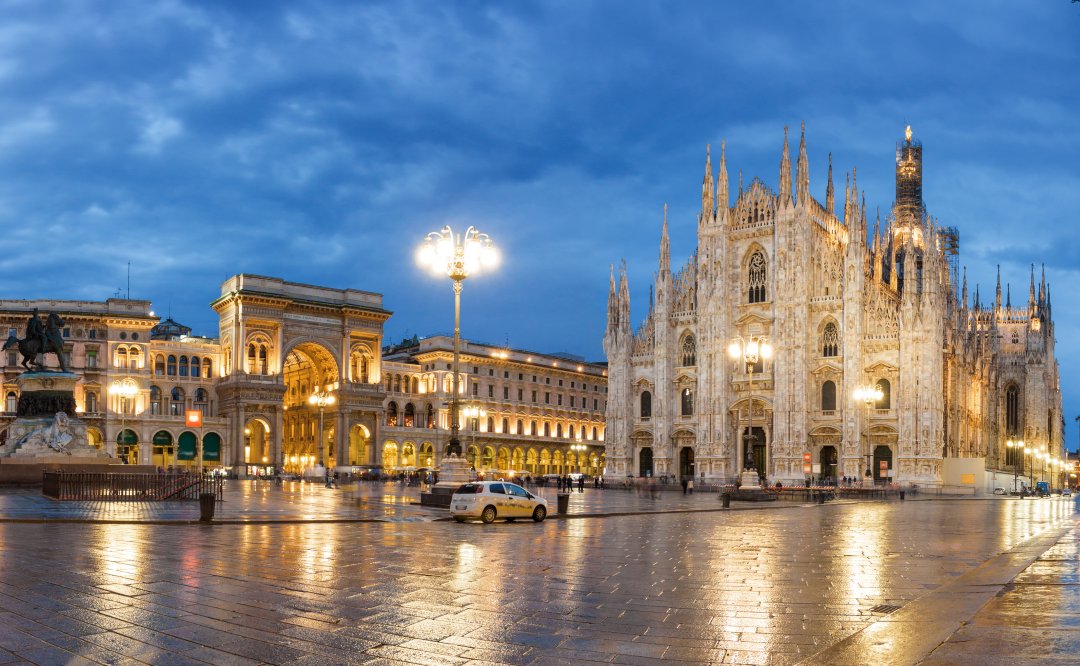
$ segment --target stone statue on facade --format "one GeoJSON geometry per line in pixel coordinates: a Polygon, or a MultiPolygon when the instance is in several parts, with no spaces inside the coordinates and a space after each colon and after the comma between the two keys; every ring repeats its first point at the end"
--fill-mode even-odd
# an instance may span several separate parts
{"type": "Polygon", "coordinates": [[[21,363],[27,370],[40,371],[45,369],[44,363],[38,360],[39,355],[52,353],[56,356],[62,372],[69,372],[64,354],[64,347],[61,329],[65,324],[62,318],[55,313],[49,314],[44,325],[39,317],[37,307],[28,321],[26,331],[26,338],[18,339],[14,334],[9,336],[1,349],[5,351],[16,346],[23,357],[21,363]]]}
{"type": "Polygon", "coordinates": [[[57,412],[52,423],[28,432],[14,443],[16,449],[23,448],[31,449],[48,447],[61,453],[68,454],[67,445],[74,438],[69,426],[69,418],[65,412],[57,412]]]}

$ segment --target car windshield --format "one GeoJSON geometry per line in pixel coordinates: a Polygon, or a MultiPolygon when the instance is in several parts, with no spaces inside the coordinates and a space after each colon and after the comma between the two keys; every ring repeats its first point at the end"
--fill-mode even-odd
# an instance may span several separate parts
{"type": "Polygon", "coordinates": [[[467,483],[459,487],[455,492],[455,494],[478,494],[483,492],[483,484],[467,483]]]}

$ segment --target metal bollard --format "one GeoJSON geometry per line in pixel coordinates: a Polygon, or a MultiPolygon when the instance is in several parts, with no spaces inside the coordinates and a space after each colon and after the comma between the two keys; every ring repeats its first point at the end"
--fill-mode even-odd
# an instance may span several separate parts
{"type": "Polygon", "coordinates": [[[216,496],[212,493],[203,493],[199,495],[200,509],[200,522],[210,522],[214,519],[216,496]]]}
{"type": "Polygon", "coordinates": [[[725,492],[721,494],[722,508],[730,508],[731,493],[725,492]]]}

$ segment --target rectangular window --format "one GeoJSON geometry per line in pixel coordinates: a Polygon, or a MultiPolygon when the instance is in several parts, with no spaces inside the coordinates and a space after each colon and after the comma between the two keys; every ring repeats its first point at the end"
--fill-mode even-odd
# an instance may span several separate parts
{"type": "Polygon", "coordinates": [[[575,383],[574,381],[571,381],[570,388],[572,389],[576,388],[575,383]]]}
{"type": "Polygon", "coordinates": [[[537,376],[533,375],[532,378],[532,382],[537,382],[537,376]]]}
{"type": "Polygon", "coordinates": [[[473,366],[473,373],[474,375],[479,374],[479,369],[477,366],[473,366]]]}
{"type": "Polygon", "coordinates": [[[545,392],[545,404],[550,404],[550,394],[549,392],[545,392]]]}
{"type": "Polygon", "coordinates": [[[575,407],[575,396],[570,395],[570,407],[575,407]]]}
{"type": "Polygon", "coordinates": [[[593,410],[598,410],[598,401],[599,400],[595,399],[593,401],[593,410]]]}
{"type": "Polygon", "coordinates": [[[533,390],[531,393],[531,399],[534,404],[537,400],[537,391],[533,390]]]}
{"type": "Polygon", "coordinates": [[[562,387],[563,385],[563,381],[561,378],[558,382],[558,386],[562,387]]]}
{"type": "Polygon", "coordinates": [[[504,379],[508,379],[509,377],[509,371],[504,371],[504,379]]]}
{"type": "Polygon", "coordinates": [[[89,339],[96,339],[96,333],[97,333],[96,329],[89,329],[88,331],[88,335],[89,339]]]}
{"type": "Polygon", "coordinates": [[[562,407],[563,403],[563,395],[558,393],[557,398],[557,405],[562,407]]]}
{"type": "Polygon", "coordinates": [[[71,334],[71,330],[70,327],[66,327],[63,329],[62,336],[65,338],[70,338],[71,334]]]}
{"type": "Polygon", "coordinates": [[[7,365],[12,366],[16,366],[17,362],[16,352],[9,352],[7,356],[7,365]]]}
{"type": "Polygon", "coordinates": [[[519,380],[523,380],[523,373],[519,373],[518,378],[519,380]]]}
{"type": "Polygon", "coordinates": [[[494,376],[494,369],[489,368],[489,376],[494,376]]]}
{"type": "Polygon", "coordinates": [[[489,398],[494,396],[494,385],[488,385],[488,396],[489,398]]]}
{"type": "Polygon", "coordinates": [[[545,379],[545,384],[550,385],[551,383],[550,379],[552,378],[548,377],[546,378],[545,379]]]}
{"type": "Polygon", "coordinates": [[[503,396],[504,401],[509,399],[509,387],[504,387],[503,396]]]}
{"type": "Polygon", "coordinates": [[[9,336],[16,336],[17,338],[17,329],[15,328],[9,328],[8,330],[9,336]]]}
{"type": "Polygon", "coordinates": [[[478,396],[478,392],[479,384],[477,383],[473,383],[472,386],[472,395],[474,396],[478,396]]]}
{"type": "Polygon", "coordinates": [[[97,357],[97,350],[88,350],[86,353],[86,368],[98,368],[97,357]]]}

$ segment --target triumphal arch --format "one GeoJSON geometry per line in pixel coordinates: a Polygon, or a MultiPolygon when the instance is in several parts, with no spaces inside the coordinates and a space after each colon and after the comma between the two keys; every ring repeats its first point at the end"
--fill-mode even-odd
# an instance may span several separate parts
{"type": "Polygon", "coordinates": [[[382,308],[382,294],[348,289],[338,289],[288,282],[279,278],[242,274],[227,278],[212,306],[218,314],[223,361],[217,392],[220,414],[229,416],[230,440],[242,445],[230,447],[228,460],[221,461],[246,475],[271,473],[275,467],[291,473],[309,474],[329,467],[377,465],[378,431],[384,396],[380,375],[383,326],[392,313],[382,308]]]}

